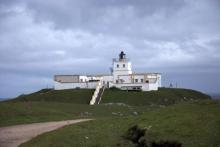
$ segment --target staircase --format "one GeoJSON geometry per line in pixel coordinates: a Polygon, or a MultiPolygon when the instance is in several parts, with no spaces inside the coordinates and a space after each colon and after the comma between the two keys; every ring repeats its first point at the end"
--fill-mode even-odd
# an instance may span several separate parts
{"type": "Polygon", "coordinates": [[[90,103],[90,105],[99,104],[101,100],[102,95],[103,95],[105,87],[103,86],[102,81],[103,80],[100,80],[97,85],[91,100],[90,103]]]}
{"type": "Polygon", "coordinates": [[[104,86],[102,86],[99,91],[98,95],[96,99],[95,104],[99,104],[101,100],[101,98],[104,92],[104,88],[105,90],[104,86]]]}

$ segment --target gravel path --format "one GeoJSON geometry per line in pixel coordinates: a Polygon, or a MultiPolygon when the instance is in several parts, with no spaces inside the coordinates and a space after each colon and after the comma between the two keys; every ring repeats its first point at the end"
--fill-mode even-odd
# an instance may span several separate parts
{"type": "Polygon", "coordinates": [[[1,127],[0,130],[0,147],[16,147],[25,142],[43,133],[51,131],[62,127],[68,125],[77,123],[92,120],[90,119],[78,119],[76,120],[57,121],[51,122],[38,123],[28,124],[18,125],[6,127],[1,127]]]}

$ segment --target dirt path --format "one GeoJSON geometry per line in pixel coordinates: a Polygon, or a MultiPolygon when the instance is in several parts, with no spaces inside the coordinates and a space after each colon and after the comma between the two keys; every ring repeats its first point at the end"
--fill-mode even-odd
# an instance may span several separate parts
{"type": "Polygon", "coordinates": [[[25,142],[43,133],[51,131],[62,127],[68,125],[77,123],[92,120],[90,119],[78,119],[76,120],[57,121],[52,122],[38,123],[28,124],[18,125],[6,127],[1,127],[0,130],[0,147],[16,147],[25,142]]]}

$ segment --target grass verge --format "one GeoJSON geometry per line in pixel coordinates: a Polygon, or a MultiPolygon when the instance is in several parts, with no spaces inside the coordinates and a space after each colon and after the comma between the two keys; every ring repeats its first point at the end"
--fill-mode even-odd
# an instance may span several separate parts
{"type": "Polygon", "coordinates": [[[158,141],[162,139],[165,140],[176,140],[180,142],[185,146],[190,147],[219,146],[220,142],[219,137],[220,139],[220,101],[215,101],[207,100],[209,101],[204,101],[185,103],[177,104],[172,106],[158,107],[159,108],[144,111],[143,113],[135,116],[126,116],[102,118],[89,122],[85,122],[80,124],[67,126],[63,128],[41,135],[35,138],[28,142],[21,145],[23,147],[34,146],[32,147],[38,146],[45,147],[52,146],[56,147],[65,146],[91,147],[92,146],[96,147],[111,146],[135,146],[133,143],[126,140],[124,140],[123,136],[129,127],[136,125],[147,129],[146,139],[150,141],[154,140],[158,141]]]}

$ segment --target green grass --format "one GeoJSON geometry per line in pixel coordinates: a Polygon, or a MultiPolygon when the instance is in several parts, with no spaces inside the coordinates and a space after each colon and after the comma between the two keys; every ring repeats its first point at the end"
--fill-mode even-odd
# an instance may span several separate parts
{"type": "Polygon", "coordinates": [[[182,143],[186,147],[216,147],[220,145],[220,101],[215,101],[207,100],[203,101],[178,104],[155,109],[150,109],[145,111],[141,114],[136,116],[124,116],[113,118],[102,118],[89,122],[85,122],[80,124],[67,126],[63,128],[41,135],[22,145],[22,147],[30,147],[28,146],[37,147],[39,146],[43,147],[54,146],[52,147],[69,146],[85,147],[98,146],[102,147],[105,146],[116,146],[120,144],[122,146],[136,146],[131,143],[124,140],[122,136],[123,136],[128,128],[136,124],[143,128],[149,128],[147,132],[147,137],[146,137],[149,141],[162,139],[165,140],[176,140],[182,143]]]}
{"type": "Polygon", "coordinates": [[[203,99],[210,99],[210,96],[209,96],[197,91],[186,89],[166,88],[161,88],[157,91],[139,92],[135,92],[133,91],[129,92],[118,90],[105,90],[101,103],[125,103],[131,105],[141,106],[152,105],[167,105],[174,104],[180,102],[189,101],[193,101],[203,99]]]}
{"type": "Polygon", "coordinates": [[[94,91],[86,89],[62,90],[55,90],[45,89],[31,94],[18,96],[16,99],[0,102],[0,126],[6,126],[27,123],[53,121],[83,118],[94,118],[95,120],[75,125],[71,125],[39,136],[21,146],[40,146],[44,147],[51,146],[84,146],[116,146],[116,144],[123,146],[134,146],[131,142],[125,141],[122,137],[128,128],[136,124],[144,128],[150,128],[147,133],[148,140],[170,139],[182,142],[184,146],[190,147],[197,146],[215,146],[219,145],[220,131],[220,102],[211,100],[209,96],[194,90],[167,88],[161,88],[157,91],[143,92],[129,92],[118,90],[105,90],[102,100],[100,105],[96,105],[92,106],[88,105],[94,91]]]}
{"type": "Polygon", "coordinates": [[[23,95],[20,96],[15,99],[8,101],[19,102],[36,101],[57,102],[62,102],[80,104],[89,104],[90,101],[94,92],[94,89],[75,89],[61,90],[43,89],[39,91],[31,94],[23,95]]]}
{"type": "Polygon", "coordinates": [[[176,89],[162,88],[158,91],[142,92],[129,92],[118,90],[105,90],[101,103],[120,103],[129,104],[129,106],[117,106],[117,104],[110,105],[106,106],[102,105],[94,106],[89,106],[88,104],[94,91],[95,90],[83,89],[58,90],[44,89],[39,91],[31,94],[18,96],[16,99],[9,100],[5,102],[0,102],[0,126],[13,125],[17,124],[48,121],[60,120],[90,117],[96,118],[97,117],[110,117],[120,115],[120,111],[121,112],[127,111],[126,115],[130,115],[135,111],[142,112],[142,110],[148,109],[153,107],[157,107],[161,105],[168,105],[180,102],[190,101],[194,101],[200,99],[208,99],[208,96],[196,91],[181,89],[176,89]]]}
{"type": "MultiPolygon", "coordinates": [[[[157,91],[137,92],[133,91],[129,92],[120,90],[114,90],[106,89],[104,93],[102,98],[101,103],[124,103],[130,105],[142,106],[151,105],[168,105],[184,101],[189,101],[203,99],[210,99],[210,96],[207,95],[197,91],[187,89],[165,88],[159,88],[159,90],[157,91]]],[[[30,94],[26,95],[22,95],[16,98],[17,99],[10,100],[8,101],[15,102],[40,101],[42,102],[46,101],[47,102],[61,102],[79,104],[89,104],[90,101],[92,97],[94,90],[92,89],[80,89],[58,90],[44,89],[37,92],[30,94]]]]}
{"type": "Polygon", "coordinates": [[[50,121],[63,120],[81,118],[92,118],[119,117],[120,113],[124,113],[122,114],[126,116],[132,115],[136,115],[132,112],[138,111],[136,112],[140,113],[147,108],[143,107],[128,106],[108,105],[97,105],[93,106],[80,104],[67,103],[51,102],[34,102],[28,101],[30,102],[1,102],[0,105],[0,126],[4,126],[20,124],[26,123],[41,122],[50,121]]]}
{"type": "Polygon", "coordinates": [[[115,104],[107,106],[102,105],[94,106],[89,106],[88,104],[92,96],[94,90],[84,89],[57,90],[45,89],[39,91],[31,94],[26,95],[22,95],[15,99],[4,102],[0,102],[0,126],[12,125],[16,124],[36,122],[49,121],[59,120],[80,118],[87,117],[110,117],[120,115],[120,112],[128,111],[127,115],[134,112],[130,111],[138,111],[140,112],[144,109],[148,109],[150,105],[150,107],[157,107],[161,105],[168,105],[173,104],[179,102],[190,101],[194,101],[199,99],[208,99],[208,96],[198,92],[190,90],[180,89],[176,89],[162,88],[158,91],[144,92],[129,92],[118,90],[105,90],[101,103],[122,103],[129,104],[129,106],[118,106],[115,104]],[[83,114],[88,112],[90,114],[83,114]]]}

